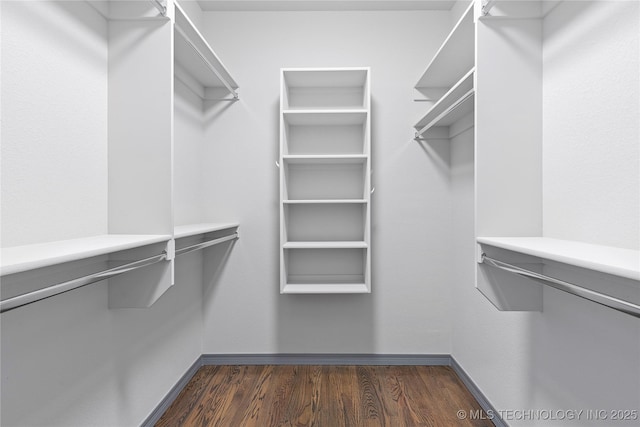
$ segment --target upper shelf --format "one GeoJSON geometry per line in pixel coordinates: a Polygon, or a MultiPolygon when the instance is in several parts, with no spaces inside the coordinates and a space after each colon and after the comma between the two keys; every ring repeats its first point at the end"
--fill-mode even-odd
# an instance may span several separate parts
{"type": "Polygon", "coordinates": [[[305,204],[309,205],[318,204],[337,204],[341,205],[350,204],[366,204],[368,201],[365,199],[296,199],[292,200],[290,199],[286,199],[281,202],[286,205],[305,204]]]}
{"type": "Polygon", "coordinates": [[[318,110],[283,110],[283,116],[284,120],[287,124],[294,125],[303,125],[307,126],[320,125],[356,125],[365,123],[367,116],[367,110],[334,109],[318,110]]]}
{"type": "Polygon", "coordinates": [[[174,227],[174,238],[177,239],[192,236],[224,230],[231,229],[239,227],[239,223],[235,222],[231,222],[227,223],[203,223],[183,225],[174,227]]]}
{"type": "Polygon", "coordinates": [[[367,242],[362,241],[290,241],[283,244],[283,249],[364,249],[368,248],[367,242]]]}
{"type": "Polygon", "coordinates": [[[237,93],[234,91],[239,87],[222,62],[186,14],[179,4],[175,3],[175,60],[182,68],[186,70],[195,81],[204,88],[225,88],[237,98],[237,93]]]}
{"type": "Polygon", "coordinates": [[[474,2],[471,3],[454,27],[437,52],[416,84],[415,88],[450,88],[466,73],[474,66],[474,61],[475,55],[473,9],[474,2]]]}
{"type": "Polygon", "coordinates": [[[171,235],[126,235],[110,234],[74,239],[4,248],[1,251],[1,260],[0,275],[7,275],[78,260],[144,246],[171,240],[171,235]]]}
{"type": "Polygon", "coordinates": [[[557,239],[541,237],[477,237],[478,243],[525,254],[583,268],[634,280],[640,280],[640,251],[557,239]]]}
{"type": "Polygon", "coordinates": [[[415,125],[420,134],[435,126],[449,126],[467,114],[473,111],[474,105],[473,101],[474,89],[474,69],[472,69],[459,81],[436,103],[432,107],[415,125]]]}
{"type": "Polygon", "coordinates": [[[350,154],[346,154],[342,155],[284,155],[283,159],[286,163],[291,164],[361,164],[366,162],[368,158],[368,155],[350,154]]]}
{"type": "Polygon", "coordinates": [[[312,69],[290,69],[282,69],[282,109],[342,109],[364,109],[368,108],[369,99],[368,68],[334,68],[312,69]]]}

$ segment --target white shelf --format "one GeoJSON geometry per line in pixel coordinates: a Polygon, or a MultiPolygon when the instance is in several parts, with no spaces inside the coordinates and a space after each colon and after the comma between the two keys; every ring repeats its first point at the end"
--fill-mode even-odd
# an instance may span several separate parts
{"type": "Polygon", "coordinates": [[[465,74],[463,78],[459,81],[436,103],[431,108],[416,124],[414,127],[422,133],[435,126],[450,126],[461,118],[473,111],[474,105],[473,99],[474,89],[474,73],[475,69],[472,69],[465,74]]]}
{"type": "Polygon", "coordinates": [[[286,68],[282,70],[288,88],[297,88],[320,87],[329,88],[352,87],[364,87],[366,83],[368,69],[364,68],[348,68],[286,68]]]}
{"type": "Polygon", "coordinates": [[[345,164],[360,164],[366,162],[369,156],[362,154],[346,154],[344,155],[283,155],[283,160],[290,164],[334,164],[338,163],[345,164]]]}
{"type": "Polygon", "coordinates": [[[364,249],[368,248],[368,244],[363,241],[295,241],[293,242],[286,242],[283,246],[284,249],[353,249],[364,249]]]}
{"type": "Polygon", "coordinates": [[[477,237],[478,243],[550,260],[587,269],[635,280],[640,280],[640,251],[557,239],[540,237],[477,237]]]}
{"type": "Polygon", "coordinates": [[[286,294],[346,294],[369,293],[370,292],[366,284],[362,283],[338,283],[316,284],[302,284],[288,283],[283,288],[281,293],[286,294]]]}
{"type": "Polygon", "coordinates": [[[437,52],[416,84],[415,88],[449,88],[453,86],[463,74],[473,67],[475,54],[473,10],[474,6],[474,2],[471,3],[463,15],[454,27],[437,52]]]}
{"type": "Polygon", "coordinates": [[[171,235],[121,235],[111,234],[37,244],[3,248],[1,252],[2,264],[0,270],[2,276],[73,261],[135,248],[171,240],[171,235]]]}
{"type": "Polygon", "coordinates": [[[197,29],[181,7],[175,2],[175,61],[184,69],[204,88],[222,88],[226,87],[223,80],[232,88],[236,89],[239,87],[222,62],[202,35],[197,29]],[[216,71],[211,70],[206,64],[205,61],[209,63],[216,71]]]}
{"type": "Polygon", "coordinates": [[[366,204],[368,200],[364,199],[309,199],[307,200],[302,199],[298,200],[283,200],[283,204],[366,204]]]}
{"type": "Polygon", "coordinates": [[[282,110],[314,109],[365,109],[368,105],[368,68],[301,69],[282,69],[283,89],[282,110]]]}
{"type": "Polygon", "coordinates": [[[174,238],[177,239],[192,236],[239,227],[239,223],[235,222],[230,222],[228,223],[206,223],[192,224],[177,226],[174,229],[174,238]]]}
{"type": "Polygon", "coordinates": [[[308,126],[321,125],[356,125],[365,123],[367,116],[367,110],[359,109],[322,109],[304,110],[301,109],[297,110],[282,110],[284,122],[290,125],[304,125],[308,126]]]}

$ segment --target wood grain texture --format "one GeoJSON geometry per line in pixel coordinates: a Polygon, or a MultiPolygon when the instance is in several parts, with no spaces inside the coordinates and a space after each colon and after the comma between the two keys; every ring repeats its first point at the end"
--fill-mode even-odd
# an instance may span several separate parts
{"type": "Polygon", "coordinates": [[[181,426],[233,427],[414,427],[466,426],[487,427],[494,425],[485,416],[480,419],[459,419],[457,413],[461,410],[467,414],[482,409],[449,366],[370,366],[254,365],[248,366],[202,366],[157,423],[156,427],[181,426]]]}

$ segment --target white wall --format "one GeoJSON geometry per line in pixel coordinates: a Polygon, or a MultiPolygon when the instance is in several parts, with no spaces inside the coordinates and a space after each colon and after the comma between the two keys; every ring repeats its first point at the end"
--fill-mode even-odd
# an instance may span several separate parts
{"type": "Polygon", "coordinates": [[[640,46],[638,34],[638,2],[617,1],[610,4],[605,3],[565,2],[553,10],[544,23],[544,132],[543,163],[544,235],[550,237],[581,240],[591,243],[634,249],[640,249],[640,125],[640,46]]]}
{"type": "MultiPolygon", "coordinates": [[[[637,2],[609,2],[595,3],[567,1],[553,9],[544,21],[544,128],[544,235],[638,249],[638,207],[640,167],[638,153],[638,74],[639,6],[637,2]]],[[[454,356],[498,410],[585,410],[580,420],[521,420],[511,413],[508,425],[564,426],[569,425],[637,425],[637,421],[588,420],[586,410],[640,409],[640,323],[637,319],[551,289],[545,289],[543,313],[498,312],[473,286],[474,253],[473,214],[473,140],[462,137],[452,142],[452,180],[454,215],[454,296],[457,308],[453,314],[454,356]]]]}
{"type": "MultiPolygon", "coordinates": [[[[2,2],[2,6],[2,224],[3,246],[105,233],[107,229],[107,24],[86,2],[2,2]]],[[[202,289],[203,261],[199,253],[180,256],[176,265],[176,283],[150,309],[108,310],[108,284],[102,282],[4,313],[0,316],[1,356],[1,422],[3,426],[136,426],[142,422],[202,352],[202,289]]],[[[191,133],[189,117],[194,108],[187,95],[179,97],[176,128],[180,138],[191,133]]],[[[191,195],[181,190],[192,187],[183,181],[193,179],[188,170],[177,179],[181,202],[188,205],[191,195]]],[[[188,165],[191,158],[199,158],[192,143],[175,153],[188,165]]],[[[183,220],[196,215],[194,206],[177,212],[183,220]]]]}
{"type": "Polygon", "coordinates": [[[203,170],[206,166],[203,155],[207,141],[204,138],[204,130],[202,106],[202,100],[188,89],[186,85],[177,79],[174,79],[175,88],[174,105],[174,148],[173,152],[174,162],[173,178],[174,202],[174,221],[176,225],[182,225],[206,222],[204,191],[205,186],[203,170]]]}
{"type": "Polygon", "coordinates": [[[449,12],[350,11],[346,12],[205,12],[205,35],[240,85],[240,100],[236,105],[211,105],[207,157],[210,166],[206,172],[208,214],[213,218],[238,218],[241,236],[225,270],[205,302],[204,353],[277,353],[300,352],[323,353],[450,353],[451,347],[449,284],[449,251],[451,227],[449,179],[449,148],[442,140],[422,146],[412,140],[413,127],[426,105],[413,102],[413,86],[450,28],[449,12]],[[278,155],[279,73],[280,67],[338,67],[343,66],[371,66],[373,185],[376,189],[372,199],[372,293],[368,295],[279,295],[278,247],[278,172],[275,165],[278,155]]]}
{"type": "Polygon", "coordinates": [[[201,353],[201,294],[202,258],[197,254],[181,256],[176,270],[177,284],[171,288],[150,309],[107,310],[107,286],[103,282],[2,314],[2,384],[1,405],[3,426],[61,426],[136,426],[143,421],[201,353]],[[182,279],[187,275],[194,280],[182,279]]]}
{"type": "Polygon", "coordinates": [[[32,2],[2,2],[3,13],[2,20],[2,184],[2,247],[73,238],[107,233],[107,23],[87,4],[32,2]]]}

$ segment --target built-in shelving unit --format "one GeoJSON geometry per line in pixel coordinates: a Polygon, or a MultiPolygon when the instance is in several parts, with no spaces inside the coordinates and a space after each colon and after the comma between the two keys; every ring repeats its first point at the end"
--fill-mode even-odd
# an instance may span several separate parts
{"type": "MultiPolygon", "coordinates": [[[[174,150],[179,144],[174,133],[174,107],[173,78],[178,77],[202,99],[220,95],[219,90],[236,95],[237,84],[179,4],[170,2],[166,5],[150,2],[73,2],[73,17],[92,20],[104,19],[107,36],[93,37],[91,25],[85,25],[96,50],[90,66],[83,69],[81,81],[60,72],[52,83],[68,89],[55,92],[61,97],[46,102],[64,105],[67,110],[48,110],[50,121],[62,124],[52,127],[45,123],[39,130],[41,114],[33,104],[14,116],[13,124],[26,121],[47,138],[32,138],[7,124],[5,143],[17,164],[37,164],[33,174],[3,172],[3,231],[12,230],[4,234],[0,271],[3,287],[10,290],[2,301],[2,312],[108,278],[108,308],[130,308],[149,307],[173,285],[176,238],[184,245],[198,240],[202,248],[237,237],[237,223],[196,224],[174,228],[176,200],[173,186],[176,170],[174,150]],[[54,144],[70,174],[60,173],[60,162],[33,155],[54,144]],[[77,90],[76,84],[93,95],[89,99],[77,90]],[[83,185],[76,185],[78,175],[83,177],[83,185]]],[[[24,29],[29,32],[25,49],[34,51],[50,49],[52,43],[31,29],[24,29]]],[[[42,74],[34,73],[15,80],[23,96],[30,79],[40,83],[42,74]]],[[[16,70],[26,68],[22,58],[11,58],[6,75],[14,77],[16,70]]],[[[59,12],[62,2],[44,2],[38,9],[42,14],[59,12]]],[[[41,67],[64,71],[65,65],[48,56],[41,67]]],[[[70,55],[77,55],[77,64],[88,64],[84,51],[69,49],[70,55]]],[[[21,13],[34,13],[35,7],[21,13]]]]}
{"type": "Polygon", "coordinates": [[[224,92],[230,93],[234,99],[238,98],[237,90],[239,86],[206,40],[191,21],[179,3],[174,2],[175,9],[174,38],[176,70],[175,75],[195,93],[203,99],[220,98],[224,92]]]}
{"type": "Polygon", "coordinates": [[[369,68],[331,68],[327,69],[283,69],[281,79],[281,137],[280,141],[281,247],[281,293],[370,293],[370,129],[369,68]]]}
{"type": "Polygon", "coordinates": [[[543,77],[543,8],[540,2],[491,1],[483,7],[477,3],[475,89],[477,93],[475,119],[475,223],[477,251],[476,288],[501,311],[543,311],[543,289],[550,287],[640,318],[640,301],[637,290],[640,277],[640,252],[579,241],[543,237],[547,232],[542,221],[546,207],[543,201],[543,101],[542,97],[543,77]]]}
{"type": "Polygon", "coordinates": [[[474,19],[474,5],[472,1],[454,26],[416,84],[416,90],[428,95],[428,100],[435,102],[429,110],[417,122],[414,126],[416,130],[415,138],[419,139],[430,129],[436,127],[449,127],[474,111],[475,30],[474,19]],[[442,96],[433,94],[443,94],[442,96]]]}

